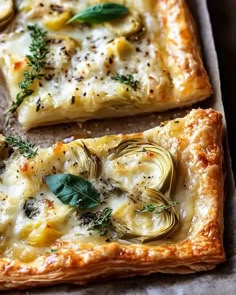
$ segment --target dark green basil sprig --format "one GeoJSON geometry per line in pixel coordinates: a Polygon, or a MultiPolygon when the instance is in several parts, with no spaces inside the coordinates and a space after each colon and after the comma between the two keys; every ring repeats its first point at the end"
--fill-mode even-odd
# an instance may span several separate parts
{"type": "Polygon", "coordinates": [[[101,204],[100,201],[100,196],[96,190],[90,182],[78,176],[70,174],[55,174],[53,175],[46,176],[46,183],[51,191],[65,204],[68,205],[73,206],[80,209],[87,209],[96,207],[101,204]]]}
{"type": "Polygon", "coordinates": [[[76,21],[80,21],[85,22],[91,24],[97,24],[112,20],[120,17],[128,13],[128,8],[122,5],[115,3],[103,3],[105,4],[100,4],[92,6],[91,6],[80,12],[71,18],[67,23],[68,24],[69,24],[76,21]]]}

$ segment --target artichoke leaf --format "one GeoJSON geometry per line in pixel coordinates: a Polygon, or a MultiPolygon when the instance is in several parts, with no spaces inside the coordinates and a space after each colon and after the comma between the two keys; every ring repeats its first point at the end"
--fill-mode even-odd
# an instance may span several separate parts
{"type": "Polygon", "coordinates": [[[140,242],[148,242],[166,237],[172,233],[176,228],[178,224],[179,220],[179,215],[176,208],[170,204],[173,204],[161,193],[153,189],[147,189],[140,195],[140,199],[137,203],[130,200],[123,204],[113,213],[112,218],[113,226],[117,232],[121,235],[123,239],[135,239],[140,242]],[[157,214],[155,211],[142,213],[143,214],[137,213],[140,209],[148,204],[152,204],[158,207],[164,205],[169,208],[167,210],[157,211],[157,214]]]}
{"type": "Polygon", "coordinates": [[[146,143],[139,139],[134,139],[130,140],[126,140],[122,141],[119,145],[112,150],[108,158],[113,161],[117,161],[121,162],[122,157],[126,158],[129,156],[133,156],[134,159],[136,154],[137,155],[141,153],[144,155],[142,159],[142,165],[146,164],[147,166],[154,165],[155,171],[152,173],[156,176],[152,178],[154,179],[148,181],[148,187],[156,190],[161,192],[169,197],[171,193],[175,180],[175,167],[174,162],[170,153],[160,146],[152,143],[146,143]]]}
{"type": "Polygon", "coordinates": [[[119,18],[105,23],[105,26],[111,31],[119,36],[123,36],[128,37],[132,35],[141,31],[143,25],[142,20],[140,16],[137,11],[133,11],[128,14],[124,16],[119,18]]]}
{"type": "Polygon", "coordinates": [[[73,153],[75,158],[71,159],[67,165],[67,172],[74,174],[75,175],[78,171],[80,176],[86,179],[91,180],[98,178],[100,174],[100,161],[96,154],[91,153],[83,141],[78,140],[74,142],[73,149],[73,153]],[[74,165],[76,161],[77,165],[74,165]]]}

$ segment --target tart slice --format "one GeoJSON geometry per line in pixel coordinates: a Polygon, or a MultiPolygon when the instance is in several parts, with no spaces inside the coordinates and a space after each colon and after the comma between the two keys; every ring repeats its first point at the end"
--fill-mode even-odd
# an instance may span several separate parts
{"type": "Polygon", "coordinates": [[[6,80],[10,96],[7,104],[10,112],[16,112],[20,123],[27,129],[43,125],[98,118],[127,116],[150,112],[161,112],[169,109],[178,108],[191,105],[210,96],[212,91],[207,74],[202,63],[194,25],[190,14],[184,0],[161,0],[157,1],[147,0],[141,0],[113,1],[116,3],[103,3],[107,1],[60,1],[56,4],[52,1],[41,0],[32,2],[25,0],[18,2],[15,24],[10,32],[0,35],[0,65],[6,80]],[[104,19],[99,23],[93,22],[103,15],[104,19]],[[80,18],[72,22],[74,16],[79,14],[80,18]],[[96,9],[100,11],[94,16],[96,9]],[[124,8],[116,9],[117,5],[124,8]],[[108,20],[107,16],[115,18],[108,20]]]}
{"type": "Polygon", "coordinates": [[[223,186],[222,163],[223,152],[221,144],[222,128],[222,115],[212,109],[204,110],[200,109],[191,111],[186,117],[163,123],[158,127],[138,134],[108,136],[92,139],[79,139],[66,144],[59,142],[52,147],[35,149],[28,141],[17,146],[12,137],[1,137],[0,212],[0,284],[1,288],[25,288],[30,286],[49,285],[60,283],[69,283],[82,284],[99,279],[146,275],[154,272],[175,273],[189,273],[213,269],[216,265],[225,260],[222,240],[223,228],[223,186]],[[9,147],[13,147],[14,151],[9,157],[9,147]]]}

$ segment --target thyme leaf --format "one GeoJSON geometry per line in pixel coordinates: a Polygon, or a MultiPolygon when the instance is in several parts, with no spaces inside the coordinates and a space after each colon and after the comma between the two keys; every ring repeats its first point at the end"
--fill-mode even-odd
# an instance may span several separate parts
{"type": "Polygon", "coordinates": [[[32,40],[32,42],[29,48],[31,54],[27,55],[29,70],[25,70],[23,74],[23,81],[19,83],[20,91],[17,93],[15,101],[13,101],[10,107],[7,112],[15,112],[19,106],[23,103],[24,100],[34,92],[30,87],[31,87],[35,79],[39,80],[43,77],[42,70],[45,65],[45,58],[49,51],[47,46],[47,42],[46,38],[47,32],[45,31],[37,25],[28,26],[32,40]]]}
{"type": "Polygon", "coordinates": [[[8,136],[5,140],[10,147],[17,149],[20,153],[21,154],[28,159],[31,158],[35,157],[37,154],[38,149],[35,150],[35,145],[29,142],[31,141],[28,140],[24,141],[20,136],[16,137],[12,136],[8,136]]]}
{"type": "Polygon", "coordinates": [[[149,204],[145,206],[141,209],[140,210],[136,210],[137,213],[141,213],[152,212],[159,214],[157,213],[162,213],[163,211],[168,210],[173,207],[179,204],[178,202],[173,201],[168,205],[163,205],[165,204],[159,205],[157,205],[149,204]]]}
{"type": "Polygon", "coordinates": [[[123,75],[121,75],[117,74],[116,76],[112,76],[111,79],[130,86],[136,91],[138,88],[139,83],[136,79],[135,81],[133,75],[129,74],[127,76],[123,75]]]}

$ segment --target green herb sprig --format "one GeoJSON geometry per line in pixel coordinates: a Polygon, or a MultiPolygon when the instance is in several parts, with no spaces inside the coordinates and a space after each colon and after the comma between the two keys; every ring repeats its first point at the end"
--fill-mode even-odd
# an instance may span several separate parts
{"type": "Polygon", "coordinates": [[[29,48],[30,52],[27,56],[28,60],[28,65],[30,68],[30,70],[25,70],[23,76],[23,81],[19,83],[20,91],[16,94],[16,99],[9,108],[8,112],[15,112],[20,105],[22,104],[26,97],[30,96],[34,91],[30,88],[32,85],[35,79],[40,79],[45,75],[41,72],[44,67],[46,62],[45,61],[46,56],[49,52],[46,38],[47,32],[45,31],[37,25],[28,26],[32,40],[32,42],[29,48]]]}
{"type": "Polygon", "coordinates": [[[129,74],[127,76],[123,75],[121,75],[117,74],[116,76],[112,76],[111,79],[130,86],[136,91],[138,88],[139,83],[136,79],[135,81],[133,75],[129,74]]]}
{"type": "Polygon", "coordinates": [[[88,228],[88,230],[91,230],[96,231],[102,236],[106,234],[108,230],[107,228],[109,224],[111,219],[111,215],[113,210],[111,208],[107,207],[102,211],[100,211],[96,218],[93,222],[91,227],[88,228]]]}
{"type": "Polygon", "coordinates": [[[145,206],[141,209],[140,210],[136,210],[137,213],[141,213],[152,212],[159,214],[157,213],[162,213],[163,211],[168,210],[173,207],[179,204],[178,202],[173,201],[169,203],[171,204],[170,205],[166,205],[162,204],[163,205],[157,205],[149,204],[145,206]]]}
{"type": "Polygon", "coordinates": [[[115,3],[103,3],[105,4],[100,4],[92,6],[89,7],[84,10],[83,10],[71,18],[67,23],[68,24],[69,24],[76,21],[82,21],[91,24],[96,24],[101,23],[115,19],[124,15],[128,13],[128,8],[122,5],[115,3]]]}
{"type": "Polygon", "coordinates": [[[5,140],[10,147],[17,149],[20,153],[21,154],[28,159],[35,157],[38,153],[37,154],[38,149],[35,149],[35,145],[29,142],[29,140],[24,141],[20,136],[16,137],[12,136],[8,136],[5,140]]]}

